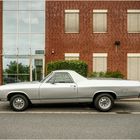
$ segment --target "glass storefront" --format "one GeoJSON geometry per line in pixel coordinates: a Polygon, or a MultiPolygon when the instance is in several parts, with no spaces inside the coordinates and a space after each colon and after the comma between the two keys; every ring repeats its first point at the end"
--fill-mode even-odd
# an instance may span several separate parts
{"type": "Polygon", "coordinates": [[[4,0],[3,3],[3,80],[6,85],[6,83],[26,81],[41,80],[44,76],[44,66],[45,64],[44,59],[45,53],[44,55],[45,49],[45,0],[11,0],[4,0]]]}

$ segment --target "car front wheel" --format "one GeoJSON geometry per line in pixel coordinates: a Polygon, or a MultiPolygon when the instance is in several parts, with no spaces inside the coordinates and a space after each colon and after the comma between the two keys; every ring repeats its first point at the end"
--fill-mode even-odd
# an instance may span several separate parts
{"type": "Polygon", "coordinates": [[[94,101],[94,106],[95,106],[97,110],[104,112],[106,112],[112,109],[112,108],[114,104],[114,98],[109,94],[101,94],[97,96],[94,101]]]}
{"type": "Polygon", "coordinates": [[[26,108],[30,105],[29,104],[27,97],[26,97],[23,95],[18,94],[13,96],[12,96],[10,100],[10,104],[11,108],[15,111],[22,111],[26,109],[28,109],[26,108]]]}

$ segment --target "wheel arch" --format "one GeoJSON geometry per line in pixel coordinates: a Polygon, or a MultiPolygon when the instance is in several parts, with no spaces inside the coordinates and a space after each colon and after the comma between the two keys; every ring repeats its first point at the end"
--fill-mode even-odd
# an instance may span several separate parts
{"type": "Polygon", "coordinates": [[[28,96],[25,92],[19,91],[11,91],[13,92],[9,92],[7,97],[7,101],[10,101],[11,97],[13,97],[13,96],[18,94],[21,95],[25,96],[28,100],[30,104],[31,102],[28,96]]]}
{"type": "Polygon", "coordinates": [[[105,90],[107,91],[98,91],[94,93],[93,100],[93,102],[95,98],[99,95],[103,94],[107,94],[111,95],[114,99],[117,99],[117,96],[115,92],[113,91],[109,91],[105,90]]]}

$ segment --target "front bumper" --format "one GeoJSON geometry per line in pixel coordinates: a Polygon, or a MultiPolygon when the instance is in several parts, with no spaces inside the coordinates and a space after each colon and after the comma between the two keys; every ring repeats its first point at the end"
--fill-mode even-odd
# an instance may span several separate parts
{"type": "Polygon", "coordinates": [[[2,98],[1,100],[0,98],[0,101],[7,101],[7,99],[6,98],[2,98]]]}

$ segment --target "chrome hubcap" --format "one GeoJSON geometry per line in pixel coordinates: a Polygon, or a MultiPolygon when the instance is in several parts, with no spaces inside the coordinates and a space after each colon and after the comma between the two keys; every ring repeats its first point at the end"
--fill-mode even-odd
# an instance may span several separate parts
{"type": "Polygon", "coordinates": [[[111,105],[111,101],[109,97],[103,96],[105,97],[101,97],[99,101],[99,106],[103,109],[108,109],[111,105]]]}
{"type": "Polygon", "coordinates": [[[25,102],[22,98],[18,97],[14,99],[13,104],[14,108],[18,109],[22,109],[24,107],[25,103],[25,102]]]}

